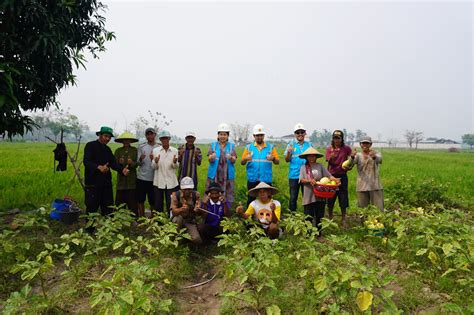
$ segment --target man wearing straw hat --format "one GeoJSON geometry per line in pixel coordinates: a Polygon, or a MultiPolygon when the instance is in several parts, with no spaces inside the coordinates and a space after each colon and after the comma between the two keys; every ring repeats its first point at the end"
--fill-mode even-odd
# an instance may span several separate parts
{"type": "Polygon", "coordinates": [[[101,215],[108,215],[114,211],[109,207],[114,204],[113,200],[112,179],[110,168],[126,176],[129,174],[128,166],[122,166],[118,164],[111,150],[107,145],[113,136],[113,129],[109,127],[103,126],[96,134],[99,139],[87,143],[84,149],[83,163],[85,168],[85,202],[87,213],[97,212],[100,206],[101,215]]]}
{"type": "Polygon", "coordinates": [[[260,223],[265,232],[270,238],[274,239],[279,237],[281,233],[281,229],[279,228],[279,224],[281,213],[281,205],[279,201],[273,199],[273,195],[277,193],[278,189],[262,182],[255,187],[249,190],[247,194],[256,199],[249,204],[249,205],[245,213],[242,205],[239,205],[236,210],[238,215],[245,219],[246,219],[252,216],[260,223]]]}
{"type": "Polygon", "coordinates": [[[136,188],[136,182],[137,174],[136,170],[138,165],[137,162],[138,149],[130,145],[139,141],[129,132],[126,131],[114,140],[116,142],[121,143],[124,145],[116,149],[115,153],[115,157],[119,165],[123,167],[128,167],[129,173],[126,177],[120,173],[117,175],[116,198],[115,203],[117,207],[122,204],[126,204],[127,208],[132,211],[137,215],[136,188]]]}

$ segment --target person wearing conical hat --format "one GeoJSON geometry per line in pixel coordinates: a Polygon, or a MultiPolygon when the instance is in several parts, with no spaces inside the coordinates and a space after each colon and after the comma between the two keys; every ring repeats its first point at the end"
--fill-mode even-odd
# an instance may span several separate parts
{"type": "Polygon", "coordinates": [[[265,232],[270,238],[274,239],[279,237],[281,233],[281,229],[279,228],[279,224],[281,213],[281,203],[277,200],[273,199],[273,196],[278,192],[277,188],[271,186],[264,182],[260,182],[257,186],[249,190],[248,195],[255,198],[248,206],[245,212],[242,205],[239,205],[236,210],[238,215],[245,219],[252,217],[260,223],[265,232]]]}
{"type": "MultiPolygon", "coordinates": [[[[108,215],[114,211],[111,207],[114,203],[113,197],[112,180],[110,168],[126,176],[129,172],[128,168],[121,165],[117,162],[111,150],[107,145],[113,136],[113,129],[109,127],[104,126],[96,133],[99,139],[89,142],[85,145],[83,161],[85,172],[85,203],[87,213],[97,212],[100,207],[101,215],[108,215]]],[[[92,233],[92,228],[87,230],[92,233]]]]}
{"type": "Polygon", "coordinates": [[[115,205],[118,206],[125,204],[127,209],[131,210],[137,215],[136,187],[137,171],[137,165],[138,151],[136,147],[131,146],[131,144],[139,141],[129,132],[126,131],[114,140],[115,142],[122,143],[122,147],[117,148],[114,153],[117,163],[123,167],[127,167],[129,171],[129,175],[118,174],[117,177],[116,196],[115,205]]]}
{"type": "Polygon", "coordinates": [[[322,236],[320,227],[321,221],[324,216],[326,201],[326,199],[317,197],[315,196],[313,188],[318,184],[315,183],[324,177],[326,177],[337,182],[340,180],[331,175],[327,169],[321,164],[317,162],[317,159],[324,156],[324,155],[314,148],[311,147],[304,151],[299,157],[306,160],[305,164],[301,166],[300,173],[300,177],[299,181],[303,184],[304,190],[302,203],[304,208],[304,213],[308,221],[310,221],[313,225],[319,229],[319,236],[322,236]]]}

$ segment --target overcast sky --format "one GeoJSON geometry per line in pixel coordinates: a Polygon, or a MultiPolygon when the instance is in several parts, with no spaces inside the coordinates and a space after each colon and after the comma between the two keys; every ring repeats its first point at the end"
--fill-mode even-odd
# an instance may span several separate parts
{"type": "Polygon", "coordinates": [[[422,130],[426,136],[460,139],[461,135],[474,130],[473,89],[473,6],[470,1],[460,2],[356,1],[342,2],[214,2],[103,1],[108,4],[107,27],[116,33],[116,40],[107,44],[108,49],[99,60],[89,60],[86,70],[77,71],[79,85],[63,90],[59,99],[64,107],[68,107],[94,130],[102,125],[114,126],[119,133],[139,115],[146,115],[148,109],[161,112],[174,121],[168,129],[181,138],[187,130],[195,131],[200,138],[213,138],[220,122],[262,123],[270,135],[279,136],[291,133],[296,122],[304,122],[309,132],[315,129],[362,129],[374,137],[381,133],[383,138],[401,138],[406,129],[422,130]]]}

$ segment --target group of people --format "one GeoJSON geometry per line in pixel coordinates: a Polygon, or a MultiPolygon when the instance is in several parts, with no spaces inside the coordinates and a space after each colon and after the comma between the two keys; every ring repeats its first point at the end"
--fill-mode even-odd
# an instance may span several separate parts
{"type": "MultiPolygon", "coordinates": [[[[114,136],[112,128],[103,126],[97,133],[98,139],[87,143],[84,150],[85,182],[85,205],[88,213],[100,211],[104,216],[114,211],[111,206],[124,204],[138,216],[144,216],[146,199],[152,210],[169,213],[179,228],[186,228],[193,242],[198,244],[210,241],[223,232],[220,223],[223,217],[230,216],[235,203],[235,164],[238,159],[234,142],[229,141],[230,126],[222,122],[217,129],[217,140],[210,145],[206,155],[209,162],[204,197],[198,193],[198,168],[203,160],[201,149],[195,145],[196,136],[192,131],[185,134],[186,143],[176,148],[170,145],[171,134],[163,129],[157,134],[153,128],[147,128],[145,132],[146,142],[136,147],[130,145],[139,140],[127,131],[114,140],[122,145],[113,152],[107,145],[114,136]],[[110,168],[117,171],[116,197],[114,202],[110,168]],[[204,220],[196,220],[199,215],[204,220]]],[[[373,150],[370,136],[360,139],[361,153],[344,143],[344,133],[340,130],[333,131],[331,144],[323,155],[305,139],[306,130],[303,124],[299,123],[294,126],[294,139],[288,143],[284,152],[285,161],[289,164],[288,182],[290,198],[288,209],[292,212],[296,211],[299,192],[302,191],[302,203],[306,217],[314,226],[319,227],[327,204],[329,219],[333,217],[335,201],[339,201],[342,217],[342,224],[346,225],[346,215],[349,204],[347,172],[355,166],[358,172],[356,188],[359,207],[365,207],[372,203],[383,211],[383,191],[379,174],[379,166],[382,161],[381,154],[373,150]],[[333,198],[317,197],[313,190],[324,176],[338,184],[338,190],[333,198]],[[327,167],[317,160],[323,156],[327,162],[327,167]]],[[[280,202],[273,197],[279,190],[272,186],[273,165],[280,164],[279,154],[273,145],[265,141],[265,128],[259,124],[253,127],[254,141],[245,147],[240,162],[246,166],[248,196],[246,208],[240,204],[235,209],[236,214],[243,218],[252,217],[259,222],[267,235],[276,239],[282,232],[279,223],[282,213],[280,202]]]]}

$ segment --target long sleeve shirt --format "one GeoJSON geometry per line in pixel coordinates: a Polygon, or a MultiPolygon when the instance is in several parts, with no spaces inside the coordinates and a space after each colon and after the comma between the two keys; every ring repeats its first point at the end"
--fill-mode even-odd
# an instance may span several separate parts
{"type": "Polygon", "coordinates": [[[118,164],[116,160],[114,155],[111,150],[107,145],[103,144],[97,140],[87,143],[84,149],[84,153],[83,162],[85,169],[85,186],[112,186],[111,174],[110,170],[105,173],[100,172],[97,168],[100,165],[104,165],[108,163],[108,167],[122,173],[123,167],[118,164]]]}
{"type": "Polygon", "coordinates": [[[382,162],[382,155],[377,152],[374,159],[367,155],[359,152],[352,161],[352,165],[353,164],[357,165],[358,177],[357,175],[356,191],[360,192],[365,191],[370,191],[379,190],[383,189],[380,179],[379,166],[382,162]]]}
{"type": "Polygon", "coordinates": [[[127,176],[126,176],[121,173],[117,173],[117,185],[116,190],[130,190],[136,188],[136,181],[137,173],[136,169],[138,164],[137,163],[137,148],[131,146],[127,148],[123,147],[117,148],[115,152],[115,156],[118,163],[123,167],[128,166],[129,172],[127,176]]]}
{"type": "Polygon", "coordinates": [[[153,185],[161,189],[172,189],[178,186],[178,182],[176,174],[176,170],[179,166],[178,162],[174,163],[173,162],[174,157],[178,158],[178,152],[176,148],[170,146],[166,151],[162,146],[157,148],[153,149],[153,154],[152,167],[155,169],[154,174],[153,185]],[[156,157],[160,156],[158,163],[155,162],[156,157]]]}

